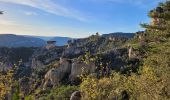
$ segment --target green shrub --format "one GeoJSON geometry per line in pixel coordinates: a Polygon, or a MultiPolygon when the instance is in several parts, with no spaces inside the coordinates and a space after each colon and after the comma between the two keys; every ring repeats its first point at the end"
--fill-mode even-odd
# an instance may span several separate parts
{"type": "Polygon", "coordinates": [[[56,87],[51,90],[50,93],[46,94],[48,95],[42,96],[40,96],[42,97],[38,99],[41,100],[69,100],[71,96],[71,95],[73,92],[78,90],[79,89],[78,86],[59,86],[61,87],[56,87]]]}
{"type": "Polygon", "coordinates": [[[81,99],[86,100],[113,100],[114,98],[121,99],[122,99],[122,94],[125,90],[127,92],[130,99],[135,100],[155,100],[168,99],[169,97],[169,93],[168,95],[169,87],[168,89],[169,84],[167,80],[168,79],[158,77],[155,69],[151,67],[145,66],[140,70],[140,76],[139,74],[131,73],[131,75],[129,76],[124,75],[117,73],[113,73],[113,75],[111,77],[107,78],[103,78],[99,80],[95,78],[89,77],[85,78],[80,86],[80,90],[82,91],[83,98],[81,99]]]}

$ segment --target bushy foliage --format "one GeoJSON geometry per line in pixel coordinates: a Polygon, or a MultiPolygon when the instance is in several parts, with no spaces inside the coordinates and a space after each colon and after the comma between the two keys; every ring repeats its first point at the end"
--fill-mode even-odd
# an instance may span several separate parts
{"type": "Polygon", "coordinates": [[[14,71],[10,70],[6,73],[5,74],[0,72],[0,99],[4,99],[6,95],[10,92],[13,80],[12,78],[13,76],[13,72],[14,71]]]}
{"type": "MultiPolygon", "coordinates": [[[[169,99],[167,98],[169,97],[164,95],[166,94],[164,89],[166,85],[164,85],[165,81],[161,80],[160,79],[156,74],[155,71],[156,70],[150,67],[146,66],[140,71],[140,75],[133,73],[130,76],[122,75],[118,73],[113,73],[113,75],[111,77],[107,78],[103,78],[99,80],[95,78],[89,77],[85,78],[82,83],[80,87],[83,96],[83,100],[112,100],[117,98],[118,99],[122,99],[124,98],[123,94],[126,90],[127,96],[127,98],[125,99],[140,100],[148,100],[146,99],[152,100],[169,99]]],[[[167,90],[167,86],[166,89],[167,90]]],[[[167,92],[169,91],[166,91],[167,92]]]]}
{"type": "Polygon", "coordinates": [[[44,96],[40,96],[39,100],[70,100],[71,95],[73,92],[78,90],[78,87],[76,86],[59,86],[61,87],[56,87],[51,90],[49,94],[48,92],[48,94],[44,96]]]}
{"type": "Polygon", "coordinates": [[[14,86],[12,87],[15,88],[15,91],[13,91],[14,93],[12,95],[12,100],[19,100],[21,96],[20,92],[20,88],[18,83],[16,81],[14,85],[13,83],[14,86]]]}

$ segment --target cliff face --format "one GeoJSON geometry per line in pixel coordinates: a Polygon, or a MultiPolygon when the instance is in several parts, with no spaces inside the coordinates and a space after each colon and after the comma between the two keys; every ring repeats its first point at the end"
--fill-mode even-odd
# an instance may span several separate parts
{"type": "Polygon", "coordinates": [[[58,85],[62,84],[62,80],[67,77],[68,78],[67,80],[74,84],[77,80],[78,82],[77,78],[78,80],[82,74],[91,74],[96,72],[96,67],[94,62],[91,62],[87,64],[84,62],[80,62],[82,61],[76,60],[72,61],[66,58],[60,58],[59,65],[54,68],[50,69],[46,74],[45,77],[45,82],[43,84],[43,88],[46,89],[47,89],[47,87],[51,85],[54,86],[60,86],[58,85]]]}
{"type": "Polygon", "coordinates": [[[71,70],[71,74],[70,74],[69,78],[72,82],[76,81],[77,78],[81,78],[79,77],[84,74],[89,74],[96,73],[96,67],[94,62],[90,62],[87,64],[83,62],[76,60],[78,61],[73,61],[71,70]]]}

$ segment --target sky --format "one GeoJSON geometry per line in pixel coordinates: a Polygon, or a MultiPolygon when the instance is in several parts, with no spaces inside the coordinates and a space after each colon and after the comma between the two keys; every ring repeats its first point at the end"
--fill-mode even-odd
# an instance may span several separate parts
{"type": "Polygon", "coordinates": [[[148,11],[156,7],[158,3],[165,1],[166,0],[0,0],[0,11],[4,11],[4,15],[0,15],[0,34],[14,34],[25,35],[48,36],[59,36],[79,38],[82,37],[86,37],[97,32],[101,34],[106,34],[116,32],[136,32],[142,30],[139,24],[142,23],[148,23],[150,20],[147,15],[148,11]]]}

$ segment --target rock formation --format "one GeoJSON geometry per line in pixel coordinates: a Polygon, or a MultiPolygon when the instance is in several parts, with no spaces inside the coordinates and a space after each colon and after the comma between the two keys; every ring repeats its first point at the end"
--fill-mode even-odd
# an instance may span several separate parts
{"type": "Polygon", "coordinates": [[[40,48],[35,51],[31,59],[31,67],[34,68],[43,68],[47,65],[56,60],[60,58],[64,49],[65,48],[60,47],[62,48],[53,47],[55,48],[52,48],[48,50],[45,48],[40,48]]]}
{"type": "Polygon", "coordinates": [[[32,65],[31,63],[32,68],[44,68],[45,66],[41,61],[37,60],[34,58],[32,60],[32,65]]]}
{"type": "Polygon", "coordinates": [[[50,49],[55,48],[56,44],[56,41],[47,41],[47,44],[45,48],[49,50],[50,49]]]}
{"type": "Polygon", "coordinates": [[[0,62],[0,72],[6,72],[9,68],[7,65],[0,62]]]}
{"type": "Polygon", "coordinates": [[[60,58],[60,62],[58,67],[54,68],[53,68],[47,72],[47,74],[45,76],[45,81],[43,87],[45,89],[49,86],[56,86],[60,85],[60,83],[66,75],[69,75],[69,79],[71,82],[77,80],[75,79],[79,78],[80,75],[84,74],[88,74],[95,73],[96,67],[95,68],[95,63],[91,62],[88,64],[87,64],[83,62],[78,61],[74,61],[73,63],[69,60],[65,58],[60,58]]]}
{"type": "Polygon", "coordinates": [[[70,61],[66,60],[68,59],[62,58],[60,60],[60,64],[57,68],[53,68],[47,72],[47,74],[45,76],[45,83],[44,81],[43,89],[45,89],[49,86],[56,86],[60,85],[60,81],[65,77],[65,75],[69,74],[71,70],[71,65],[70,61]]]}
{"type": "Polygon", "coordinates": [[[82,48],[74,47],[76,46],[70,46],[72,47],[68,47],[68,48],[64,50],[63,55],[65,57],[74,56],[82,54],[82,48]]]}
{"type": "Polygon", "coordinates": [[[64,75],[63,73],[58,71],[59,70],[52,68],[54,69],[49,70],[45,76],[45,82],[43,86],[43,89],[45,89],[50,86],[55,86],[59,85],[59,83],[61,79],[64,75]]]}
{"type": "Polygon", "coordinates": [[[129,59],[137,57],[136,56],[136,54],[133,47],[129,45],[128,48],[128,55],[129,59]]]}
{"type": "Polygon", "coordinates": [[[71,72],[70,76],[70,80],[73,81],[78,77],[83,74],[86,74],[95,73],[96,67],[94,62],[89,62],[91,63],[87,64],[83,62],[78,61],[74,61],[72,64],[71,72]]]}

